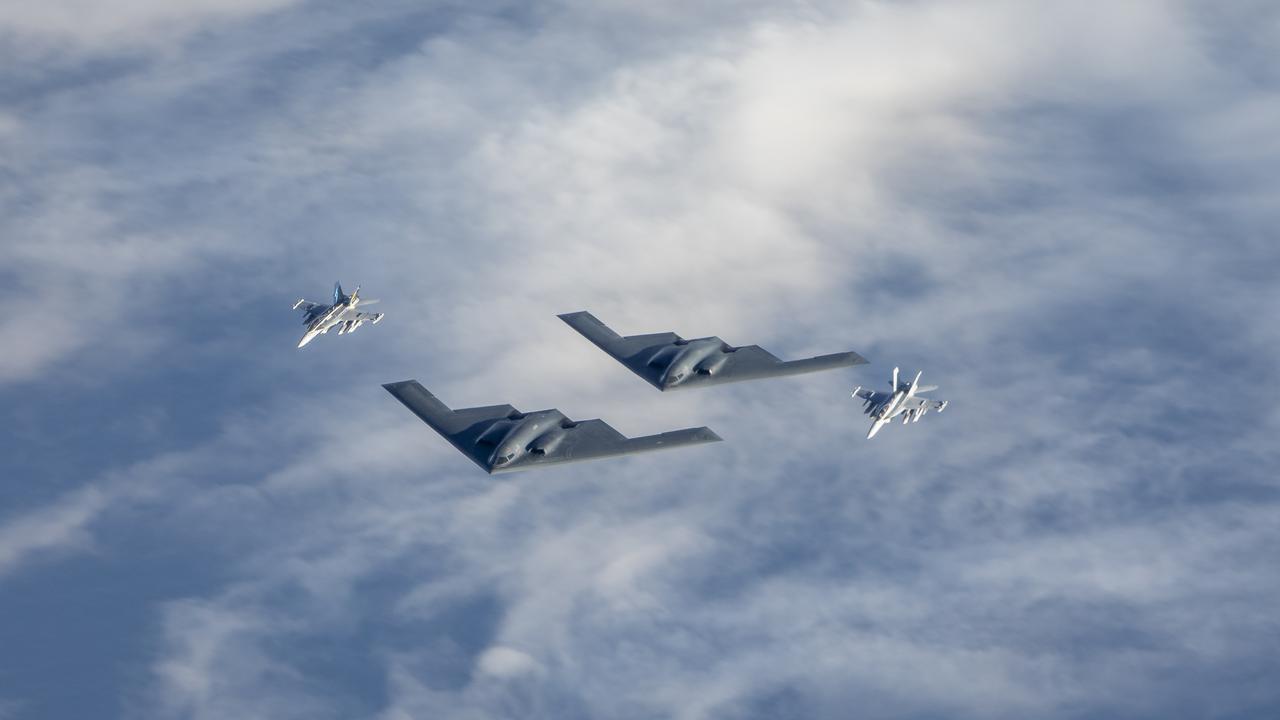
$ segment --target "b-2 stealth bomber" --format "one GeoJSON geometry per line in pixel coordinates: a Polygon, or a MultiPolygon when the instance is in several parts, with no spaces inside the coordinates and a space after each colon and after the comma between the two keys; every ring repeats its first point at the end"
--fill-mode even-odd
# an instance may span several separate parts
{"type": "Polygon", "coordinates": [[[707,427],[690,428],[635,438],[625,437],[602,420],[596,419],[574,422],[556,409],[522,413],[509,404],[453,410],[414,380],[384,384],[385,389],[481,468],[491,474],[716,442],[722,439],[707,427]]]}
{"type": "Polygon", "coordinates": [[[621,337],[587,311],[558,315],[561,319],[593,343],[652,385],[662,391],[806,373],[864,364],[868,361],[855,352],[844,352],[785,362],[756,345],[734,347],[715,336],[687,340],[671,332],[621,337]]]}
{"type": "Polygon", "coordinates": [[[930,408],[942,412],[947,406],[949,402],[919,397],[918,394],[938,389],[935,385],[920,386],[919,382],[923,371],[918,372],[913,381],[909,383],[899,381],[899,368],[895,366],[890,383],[892,390],[887,393],[864,389],[860,386],[854,389],[852,397],[864,399],[864,412],[874,420],[867,436],[868,440],[876,435],[882,427],[898,416],[902,416],[904,425],[908,422],[917,422],[930,408]]]}
{"type": "Polygon", "coordinates": [[[339,282],[335,283],[331,304],[318,303],[300,299],[294,304],[293,309],[304,309],[303,323],[308,327],[297,347],[302,348],[320,335],[325,334],[334,327],[339,327],[339,335],[353,332],[365,323],[377,324],[383,317],[383,313],[369,313],[356,311],[357,306],[376,304],[378,300],[365,300],[359,297],[359,287],[348,296],[344,293],[339,282]]]}

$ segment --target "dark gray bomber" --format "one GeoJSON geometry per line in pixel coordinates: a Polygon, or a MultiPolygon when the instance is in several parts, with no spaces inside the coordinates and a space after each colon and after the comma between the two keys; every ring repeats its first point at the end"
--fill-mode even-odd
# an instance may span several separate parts
{"type": "Polygon", "coordinates": [[[785,362],[756,345],[733,347],[716,337],[686,340],[672,332],[621,337],[587,311],[558,315],[561,319],[607,353],[660,390],[707,386],[733,382],[806,373],[868,363],[866,359],[854,352],[838,353],[785,362]]]}
{"type": "Polygon", "coordinates": [[[509,404],[452,410],[415,380],[383,384],[390,393],[484,470],[491,474],[721,441],[720,437],[706,427],[684,429],[643,437],[627,438],[603,421],[596,419],[574,422],[556,409],[522,413],[509,404]]]}

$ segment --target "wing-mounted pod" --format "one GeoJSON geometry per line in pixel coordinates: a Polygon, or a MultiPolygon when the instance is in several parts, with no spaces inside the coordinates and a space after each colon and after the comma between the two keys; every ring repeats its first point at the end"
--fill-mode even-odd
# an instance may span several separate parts
{"type": "Polygon", "coordinates": [[[721,342],[717,352],[713,352],[697,363],[694,369],[697,374],[708,376],[713,376],[722,371],[728,363],[732,353],[736,352],[738,348],[731,346],[726,343],[721,342]]]}

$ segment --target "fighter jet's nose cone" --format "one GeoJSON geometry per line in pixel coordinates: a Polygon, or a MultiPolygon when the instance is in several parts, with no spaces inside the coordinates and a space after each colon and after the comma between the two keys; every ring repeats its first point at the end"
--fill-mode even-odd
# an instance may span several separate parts
{"type": "Polygon", "coordinates": [[[868,433],[867,438],[868,440],[873,438],[887,422],[887,421],[878,418],[873,424],[868,433]]]}

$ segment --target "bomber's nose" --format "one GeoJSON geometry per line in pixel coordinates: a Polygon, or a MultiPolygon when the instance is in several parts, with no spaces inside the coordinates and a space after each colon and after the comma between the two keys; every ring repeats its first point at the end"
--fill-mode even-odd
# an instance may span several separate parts
{"type": "Polygon", "coordinates": [[[677,371],[673,372],[670,368],[663,373],[659,380],[659,384],[665,389],[676,385],[685,377],[685,372],[681,371],[677,371]]]}

